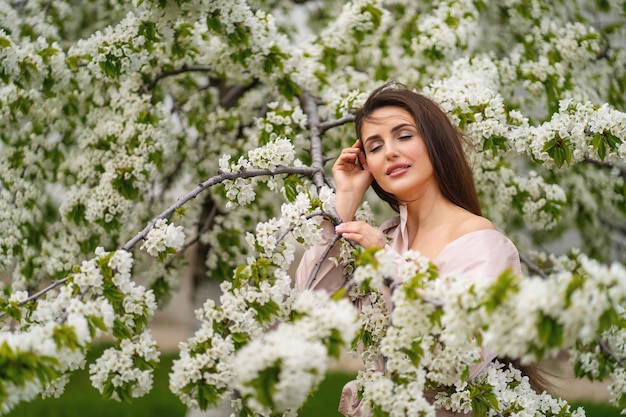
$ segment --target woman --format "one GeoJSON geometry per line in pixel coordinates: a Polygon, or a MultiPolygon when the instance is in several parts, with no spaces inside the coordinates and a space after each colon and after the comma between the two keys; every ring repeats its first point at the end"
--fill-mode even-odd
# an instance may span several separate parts
{"type": "MultiPolygon", "coordinates": [[[[328,220],[323,222],[324,240],[304,254],[297,273],[297,288],[301,291],[305,289],[317,262],[335,232],[365,248],[390,247],[400,256],[410,249],[419,251],[436,265],[442,275],[459,272],[469,279],[481,277],[497,277],[509,267],[515,274],[521,274],[518,250],[508,238],[496,230],[493,224],[482,215],[470,168],[463,149],[463,137],[459,130],[433,101],[394,83],[384,85],[373,91],[355,118],[357,141],[352,147],[343,149],[332,170],[336,186],[336,211],[343,222],[334,228],[328,220]],[[353,218],[369,186],[400,215],[377,228],[353,218]]],[[[329,260],[325,260],[310,287],[334,293],[346,282],[341,267],[337,267],[329,260]]],[[[356,386],[354,382],[344,386],[339,411],[348,416],[363,415],[356,393],[356,386]]],[[[482,363],[472,368],[472,376],[477,375],[494,357],[485,352],[482,363]]],[[[440,409],[437,413],[439,417],[456,415],[440,409]]],[[[328,257],[336,255],[339,249],[335,247],[328,257]]]]}

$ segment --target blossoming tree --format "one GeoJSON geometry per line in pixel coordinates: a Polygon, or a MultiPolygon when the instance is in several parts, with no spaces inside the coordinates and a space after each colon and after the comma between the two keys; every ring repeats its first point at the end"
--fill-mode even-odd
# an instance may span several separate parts
{"type": "MultiPolygon", "coordinates": [[[[205,409],[228,400],[244,415],[293,415],[324,376],[328,362],[359,342],[367,369],[358,375],[364,402],[377,416],[434,415],[433,406],[420,395],[425,387],[437,389],[436,406],[483,415],[583,415],[559,399],[533,391],[516,369],[494,362],[478,378],[468,378],[483,345],[503,356],[534,362],[567,348],[577,377],[609,379],[612,402],[626,410],[626,251],[626,114],[626,7],[620,1],[468,0],[427,1],[401,0],[308,1],[234,0],[25,0],[0,3],[0,265],[5,277],[0,298],[0,411],[39,396],[60,395],[72,372],[88,365],[92,383],[106,397],[124,400],[149,392],[159,352],[147,326],[155,311],[177,287],[188,251],[195,251],[201,262],[192,266],[196,276],[222,281],[220,301],[208,299],[196,313],[199,330],[184,344],[170,374],[170,387],[187,406],[205,409]],[[472,140],[468,149],[485,214],[519,245],[526,277],[505,273],[496,280],[471,284],[456,276],[442,276],[417,253],[408,253],[403,285],[394,289],[391,317],[376,290],[394,268],[385,251],[361,251],[344,242],[339,262],[351,278],[336,298],[313,292],[294,293],[288,272],[297,244],[306,247],[318,241],[322,216],[335,222],[332,185],[326,162],[353,142],[352,114],[371,89],[392,78],[433,97],[472,140]],[[91,365],[84,358],[95,337],[110,334],[116,343],[91,365]],[[370,296],[373,305],[357,318],[347,296],[370,296]],[[386,372],[368,371],[381,354],[387,360],[386,372]]],[[[372,198],[358,215],[377,224],[386,213],[372,198]]]]}

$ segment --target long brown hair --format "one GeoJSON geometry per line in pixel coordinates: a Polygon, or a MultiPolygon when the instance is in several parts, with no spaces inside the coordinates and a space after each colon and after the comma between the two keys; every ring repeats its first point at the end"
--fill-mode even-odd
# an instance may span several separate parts
{"type": "MultiPolygon", "coordinates": [[[[361,146],[363,151],[363,141],[361,135],[362,127],[374,111],[382,107],[391,106],[402,108],[411,114],[418,130],[424,141],[434,170],[434,176],[443,195],[451,202],[477,215],[482,215],[471,169],[467,161],[463,145],[464,138],[461,132],[437,104],[425,96],[410,90],[405,86],[396,82],[389,82],[379,87],[372,92],[364,104],[355,114],[355,127],[357,138],[361,140],[361,146]]],[[[377,195],[391,206],[395,211],[399,211],[399,202],[393,195],[382,189],[374,179],[372,186],[377,195]]]]}

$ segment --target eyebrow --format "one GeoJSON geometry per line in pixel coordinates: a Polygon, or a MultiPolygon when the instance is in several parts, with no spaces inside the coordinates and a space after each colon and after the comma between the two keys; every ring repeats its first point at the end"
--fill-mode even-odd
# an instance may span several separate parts
{"type": "MultiPolygon", "coordinates": [[[[402,123],[393,127],[391,130],[392,133],[395,133],[400,130],[408,126],[414,129],[416,129],[416,128],[413,124],[409,123],[402,123]]],[[[378,134],[374,134],[366,138],[363,144],[365,145],[368,141],[376,139],[380,139],[382,137],[378,134]]]]}

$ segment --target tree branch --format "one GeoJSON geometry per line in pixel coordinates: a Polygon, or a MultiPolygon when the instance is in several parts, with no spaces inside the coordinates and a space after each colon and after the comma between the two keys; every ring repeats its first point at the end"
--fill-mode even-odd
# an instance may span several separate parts
{"type": "MultiPolygon", "coordinates": [[[[53,283],[34,294],[30,296],[24,300],[18,303],[19,306],[23,306],[29,302],[33,301],[55,288],[63,284],[67,281],[67,277],[59,280],[53,282],[53,283]]],[[[8,316],[5,312],[0,312],[0,321],[8,316]]]]}
{"type": "Polygon", "coordinates": [[[355,116],[352,114],[342,118],[330,121],[323,122],[319,124],[319,128],[320,134],[324,133],[328,130],[334,127],[335,127],[348,123],[352,122],[355,120],[355,116]]]}
{"type": "MultiPolygon", "coordinates": [[[[249,178],[261,176],[287,174],[292,174],[310,176],[314,175],[319,171],[311,167],[278,167],[274,169],[239,170],[235,172],[221,173],[219,175],[212,177],[198,185],[195,189],[189,192],[179,199],[171,206],[149,221],[145,228],[121,247],[122,250],[129,251],[140,241],[144,239],[156,222],[160,219],[168,218],[177,209],[196,197],[202,192],[211,187],[219,184],[225,181],[241,178],[249,178]]],[[[56,281],[19,303],[19,307],[40,297],[55,288],[65,283],[68,277],[56,281]]],[[[0,313],[0,320],[6,317],[6,313],[0,313]]]]}
{"type": "Polygon", "coordinates": [[[625,360],[626,358],[622,358],[618,357],[604,341],[600,339],[597,339],[597,342],[602,352],[608,356],[616,362],[619,366],[623,368],[626,365],[625,360]]]}
{"type": "Polygon", "coordinates": [[[303,111],[307,114],[310,140],[311,167],[318,169],[317,173],[313,177],[313,181],[318,190],[328,182],[325,180],[323,172],[323,149],[321,139],[321,131],[320,127],[321,123],[314,98],[306,90],[301,97],[303,111]]]}
{"type": "MultiPolygon", "coordinates": [[[[280,236],[277,239],[276,243],[277,245],[281,243],[283,239],[285,239],[287,235],[295,229],[296,225],[293,225],[282,232],[280,236]]],[[[307,220],[317,216],[321,216],[325,214],[324,212],[320,211],[316,211],[308,214],[305,217],[307,220]]]]}
{"type": "Polygon", "coordinates": [[[186,203],[207,189],[228,180],[234,180],[240,178],[244,179],[261,176],[271,176],[283,174],[292,174],[310,176],[314,176],[318,173],[318,169],[311,167],[278,167],[274,169],[263,169],[241,170],[233,172],[221,173],[219,175],[212,177],[198,185],[195,189],[189,192],[177,200],[174,204],[152,219],[141,232],[127,242],[121,249],[129,252],[141,239],[142,241],[158,220],[167,218],[186,203]]]}
{"type": "Polygon", "coordinates": [[[305,289],[310,289],[318,274],[322,264],[326,259],[328,255],[337,242],[341,239],[341,235],[335,234],[316,263],[307,283],[305,289]]]}
{"type": "Polygon", "coordinates": [[[191,66],[183,65],[181,68],[173,70],[165,71],[155,77],[148,85],[143,88],[145,94],[154,89],[158,83],[158,82],[167,77],[177,75],[188,72],[209,72],[213,69],[209,66],[191,66]]]}
{"type": "Polygon", "coordinates": [[[610,163],[589,158],[584,158],[584,162],[603,168],[614,169],[612,168],[618,169],[621,177],[626,178],[626,167],[621,167],[615,164],[610,163]]]}
{"type": "Polygon", "coordinates": [[[545,280],[547,280],[548,276],[541,268],[531,261],[529,257],[522,253],[519,254],[521,262],[525,264],[531,272],[533,272],[540,276],[545,280]]]}

